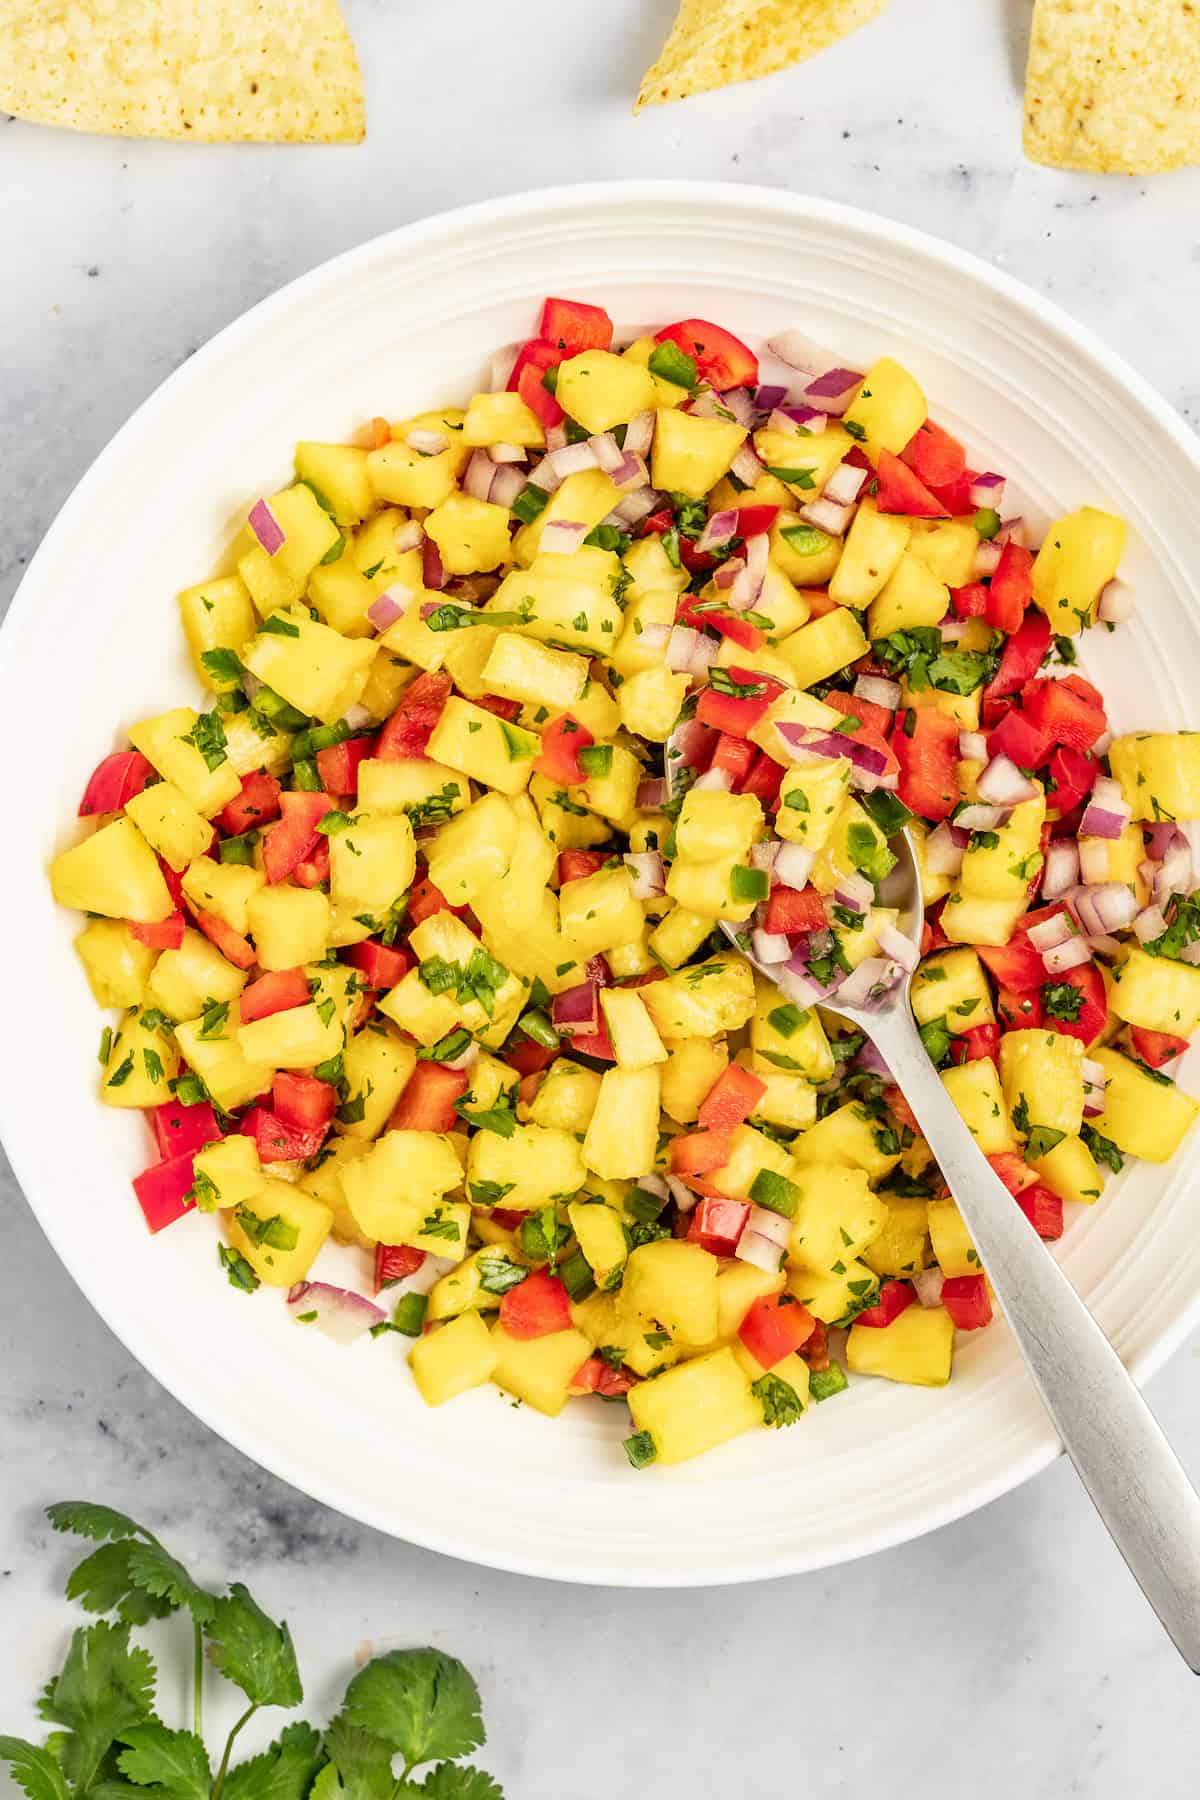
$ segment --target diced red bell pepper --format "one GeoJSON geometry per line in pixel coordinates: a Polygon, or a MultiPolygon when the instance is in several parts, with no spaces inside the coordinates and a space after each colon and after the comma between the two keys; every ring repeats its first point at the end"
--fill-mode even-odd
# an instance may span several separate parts
{"type": "Polygon", "coordinates": [[[749,771],[740,784],[739,792],[756,795],[765,811],[773,809],[777,801],[784,771],[783,766],[776,762],[764,752],[759,751],[749,771]]]}
{"type": "Polygon", "coordinates": [[[560,853],[557,860],[557,879],[561,886],[571,881],[585,878],[603,868],[610,858],[612,852],[572,849],[560,853]]]}
{"type": "Polygon", "coordinates": [[[240,1021],[244,1024],[310,1003],[311,993],[308,978],[301,967],[288,970],[267,972],[243,990],[240,999],[240,1021]]]}
{"type": "Polygon", "coordinates": [[[549,720],[542,730],[541,747],[533,765],[536,772],[565,786],[578,785],[587,778],[578,761],[578,751],[594,744],[594,735],[568,713],[549,720]]]}
{"type": "MultiPolygon", "coordinates": [[[[825,697],[825,704],[842,714],[845,720],[857,719],[859,724],[850,728],[847,734],[857,739],[864,728],[884,741],[892,728],[893,716],[892,710],[880,704],[837,689],[832,689],[825,697]]],[[[895,758],[889,754],[889,769],[895,769],[895,758]]],[[[881,747],[887,752],[888,746],[885,740],[881,747]]]]}
{"type": "Polygon", "coordinates": [[[217,1140],[222,1134],[212,1105],[207,1100],[186,1106],[173,1098],[152,1109],[151,1119],[160,1156],[164,1161],[198,1152],[206,1144],[217,1140]]]}
{"type": "Polygon", "coordinates": [[[1188,1038],[1133,1025],[1130,1029],[1131,1041],[1135,1056],[1149,1067],[1156,1070],[1183,1054],[1189,1046],[1188,1038]]]}
{"type": "Polygon", "coordinates": [[[920,1126],[910,1104],[896,1087],[889,1091],[887,1106],[898,1124],[912,1132],[916,1136],[922,1136],[920,1126]]]}
{"type": "Polygon", "coordinates": [[[943,1283],[940,1301],[958,1329],[966,1331],[982,1328],[991,1323],[993,1312],[986,1277],[982,1274],[947,1278],[943,1283]]]}
{"type": "Polygon", "coordinates": [[[142,791],[155,774],[153,766],[139,751],[131,750],[112,753],[103,759],[90,776],[78,808],[78,816],[83,817],[120,811],[128,801],[142,791]]]}
{"type": "Polygon", "coordinates": [[[165,919],[154,923],[129,922],[132,936],[138,941],[157,949],[179,949],[183,941],[186,921],[182,911],[177,910],[165,919]]]}
{"type": "Polygon", "coordinates": [[[939,902],[927,912],[922,941],[922,955],[927,955],[933,950],[949,947],[949,940],[946,936],[942,921],[944,902],[939,902]],[[925,940],[925,931],[929,934],[927,947],[925,940]]]}
{"type": "Polygon", "coordinates": [[[985,703],[989,700],[994,701],[1015,693],[1036,676],[1049,650],[1052,636],[1050,621],[1038,608],[1026,612],[1019,626],[1006,641],[996,675],[984,690],[985,703]]]}
{"type": "Polygon", "coordinates": [[[375,739],[372,734],[348,739],[342,743],[317,751],[316,758],[317,771],[325,790],[331,794],[344,795],[356,795],[358,790],[358,773],[361,762],[375,754],[375,739]]]}
{"type": "Polygon", "coordinates": [[[534,339],[524,344],[518,354],[507,384],[509,390],[517,392],[544,427],[551,428],[561,423],[565,415],[554,396],[543,384],[546,370],[559,366],[571,354],[566,349],[544,340],[534,339]]]}
{"type": "Polygon", "coordinates": [[[700,378],[721,392],[741,386],[756,386],[758,382],[758,362],[752,351],[740,340],[724,329],[708,321],[691,318],[665,326],[656,333],[656,342],[671,341],[696,361],[700,378]]]}
{"type": "Polygon", "coordinates": [[[707,573],[717,566],[717,557],[710,552],[700,551],[694,540],[681,536],[679,540],[679,549],[681,564],[691,574],[707,573]]]}
{"type": "Polygon", "coordinates": [[[255,965],[257,957],[253,946],[216,914],[202,910],[194,910],[193,915],[197,927],[218,949],[225,958],[239,968],[247,970],[255,965]]]}
{"type": "Polygon", "coordinates": [[[1015,933],[1013,939],[1005,946],[978,946],[978,954],[1000,986],[1021,995],[1040,988],[1047,979],[1046,967],[1041,954],[1022,936],[1015,933]]]}
{"type": "Polygon", "coordinates": [[[222,832],[233,837],[253,828],[260,827],[279,816],[281,787],[276,778],[263,770],[255,770],[243,777],[239,792],[220,813],[218,821],[222,832]]]}
{"type": "Polygon", "coordinates": [[[735,788],[739,788],[741,783],[748,774],[758,754],[756,747],[744,738],[722,733],[714,750],[710,768],[721,770],[730,776],[735,788]]]}
{"type": "Polygon", "coordinates": [[[643,521],[639,531],[640,536],[664,535],[671,530],[674,524],[674,512],[668,505],[659,509],[652,513],[643,521]]]}
{"type": "Polygon", "coordinates": [[[552,1048],[538,1044],[530,1040],[522,1040],[503,1053],[502,1060],[524,1076],[544,1070],[561,1052],[558,1047],[552,1048]]]}
{"type": "Polygon", "coordinates": [[[389,1129],[448,1132],[460,1123],[454,1104],[465,1095],[470,1084],[469,1072],[430,1061],[418,1061],[412,1074],[393,1110],[389,1122],[389,1129]]]}
{"type": "Polygon", "coordinates": [[[999,1055],[1000,1029],[996,1023],[987,1023],[971,1029],[952,1039],[952,1060],[957,1064],[986,1059],[997,1060],[999,1055]]]}
{"type": "Polygon", "coordinates": [[[738,1327],[738,1336],[742,1344],[764,1369],[769,1369],[797,1350],[811,1337],[817,1321],[810,1312],[788,1292],[759,1296],[751,1305],[738,1327]]]}
{"type": "Polygon", "coordinates": [[[134,1190],[151,1233],[156,1233],[193,1209],[195,1202],[188,1197],[194,1184],[193,1153],[176,1155],[146,1170],[132,1181],[134,1190]]]}
{"type": "Polygon", "coordinates": [[[702,1129],[728,1132],[749,1118],[767,1091],[765,1083],[739,1064],[730,1063],[723,1070],[705,1096],[698,1109],[698,1124],[702,1129]]]}
{"type": "Polygon", "coordinates": [[[798,1352],[799,1356],[813,1372],[826,1371],[831,1366],[828,1345],[828,1328],[824,1323],[818,1320],[811,1335],[798,1352]]]}
{"type": "Polygon", "coordinates": [[[330,1126],[337,1104],[335,1088],[329,1082],[287,1070],[280,1070],[275,1074],[272,1093],[274,1111],[280,1120],[298,1130],[322,1132],[330,1126]]]}
{"type": "Polygon", "coordinates": [[[767,532],[773,527],[781,509],[777,505],[760,504],[737,508],[738,521],[735,534],[744,540],[767,532]]]}
{"type": "Polygon", "coordinates": [[[877,485],[876,504],[879,512],[925,518],[944,518],[948,516],[945,506],[928,488],[908,465],[887,449],[881,449],[877,461],[877,485]]]}
{"type": "Polygon", "coordinates": [[[988,742],[989,756],[1003,755],[1022,768],[1037,769],[1048,759],[1051,749],[1051,739],[1019,708],[1013,707],[992,730],[988,742]]]}
{"type": "Polygon", "coordinates": [[[881,1286],[879,1299],[874,1306],[857,1314],[854,1323],[872,1328],[886,1328],[915,1300],[914,1289],[907,1283],[896,1280],[886,1280],[881,1286]]]}
{"type": "Polygon", "coordinates": [[[601,1061],[616,1063],[616,1054],[606,1027],[596,1033],[574,1034],[569,1042],[573,1053],[580,1053],[601,1061]]]}
{"type": "Polygon", "coordinates": [[[613,338],[613,323],[605,308],[592,304],[549,296],[544,302],[538,334],[540,339],[565,350],[570,357],[589,349],[610,350],[613,338]]]}
{"type": "Polygon", "coordinates": [[[1039,1236],[1044,1239],[1056,1239],[1062,1236],[1064,1228],[1064,1212],[1062,1198],[1040,1184],[1035,1183],[1015,1196],[1017,1204],[1025,1214],[1039,1236]]]}
{"type": "Polygon", "coordinates": [[[331,860],[328,840],[320,835],[311,855],[297,864],[292,872],[291,879],[298,886],[308,889],[314,889],[329,881],[331,874],[331,860]]]}
{"type": "Polygon", "coordinates": [[[360,971],[369,988],[377,992],[395,986],[413,964],[413,959],[405,949],[384,945],[377,940],[369,938],[347,948],[343,960],[360,971]]]}
{"type": "Polygon", "coordinates": [[[1089,795],[1100,771],[1098,763],[1088,754],[1060,745],[1051,754],[1049,765],[1051,787],[1047,797],[1055,812],[1061,817],[1075,810],[1089,795]]]}
{"type": "MultiPolygon", "coordinates": [[[[719,635],[728,639],[742,649],[757,650],[762,648],[766,641],[764,632],[733,611],[694,612],[690,601],[686,597],[678,603],[677,621],[698,630],[707,626],[719,635]]],[[[719,729],[734,729],[729,724],[720,724],[719,729]]],[[[725,696],[740,701],[742,697],[725,696]]],[[[755,680],[763,679],[760,674],[755,680]]]]}
{"type": "Polygon", "coordinates": [[[379,760],[411,760],[424,757],[428,743],[451,692],[451,678],[445,671],[420,673],[404,692],[397,707],[380,731],[373,754],[379,760]]]}
{"type": "Polygon", "coordinates": [[[409,895],[407,916],[409,926],[414,927],[440,911],[450,911],[461,917],[467,908],[453,908],[442,892],[426,875],[412,887],[409,895]]]}
{"type": "Polygon", "coordinates": [[[732,695],[707,686],[701,691],[696,715],[700,722],[726,735],[744,740],[768,711],[774,696],[768,692],[755,696],[732,695]]]}
{"type": "Polygon", "coordinates": [[[786,935],[824,930],[828,923],[823,898],[811,884],[799,891],[781,884],[773,887],[768,898],[765,919],[765,929],[768,933],[786,935]]]}
{"type": "Polygon", "coordinates": [[[1027,717],[1044,731],[1050,742],[1081,751],[1088,750],[1108,728],[1102,699],[1097,690],[1082,677],[1073,674],[1065,677],[1038,679],[1027,683],[1021,692],[1022,703],[1027,717]]]}
{"type": "Polygon", "coordinates": [[[385,1288],[414,1274],[424,1264],[426,1252],[410,1246],[393,1246],[380,1243],[376,1245],[374,1257],[374,1290],[377,1295],[385,1288]]]}
{"type": "Polygon", "coordinates": [[[318,840],[317,826],[329,811],[335,809],[335,798],[328,793],[297,790],[281,793],[280,800],[282,816],[264,835],[262,842],[263,865],[268,883],[275,884],[286,880],[300,863],[312,856],[318,840]]]}
{"type": "Polygon", "coordinates": [[[1094,1041],[1106,1024],[1108,1014],[1106,993],[1099,967],[1094,963],[1085,963],[1052,978],[1054,983],[1070,985],[1078,990],[1082,996],[1078,1017],[1074,1020],[1060,1018],[1045,1010],[1043,993],[1043,1023],[1046,1028],[1076,1038],[1086,1046],[1094,1041]]]}
{"type": "Polygon", "coordinates": [[[890,744],[900,763],[899,798],[914,812],[928,821],[937,822],[948,817],[961,798],[958,770],[958,744],[960,725],[949,715],[933,705],[897,713],[890,744]]]}
{"type": "Polygon", "coordinates": [[[670,1156],[672,1172],[684,1179],[697,1175],[706,1175],[723,1166],[729,1159],[731,1134],[727,1128],[683,1132],[670,1140],[670,1156]]]}
{"type": "Polygon", "coordinates": [[[639,1377],[625,1367],[614,1370],[604,1358],[594,1354],[584,1362],[571,1380],[570,1388],[587,1393],[594,1393],[606,1398],[615,1398],[623,1396],[638,1382],[639,1377]]]}
{"type": "Polygon", "coordinates": [[[931,484],[931,490],[949,515],[956,518],[973,515],[978,509],[972,497],[971,490],[977,478],[977,472],[967,468],[955,481],[942,485],[931,484]]]}
{"type": "Polygon", "coordinates": [[[1001,985],[996,998],[996,1011],[1004,1029],[1037,1029],[1043,1022],[1043,1012],[1040,992],[1035,989],[1020,992],[1001,985]]]}
{"type": "Polygon", "coordinates": [[[999,562],[992,576],[988,591],[987,622],[995,628],[1011,635],[1018,629],[1033,598],[1033,554],[1010,539],[1002,548],[999,562]]]}
{"type": "Polygon", "coordinates": [[[176,910],[183,910],[188,907],[182,886],[182,874],[176,873],[162,857],[157,857],[159,867],[173,904],[176,910]]]}
{"type": "Polygon", "coordinates": [[[981,582],[973,582],[961,587],[951,589],[952,608],[956,617],[962,620],[985,617],[988,610],[988,590],[981,582]]]}
{"type": "Polygon", "coordinates": [[[495,695],[484,695],[477,698],[474,703],[483,709],[508,722],[514,721],[520,713],[521,702],[495,695]]]}
{"type": "Polygon", "coordinates": [[[986,1158],[993,1171],[1012,1195],[1016,1196],[1036,1183],[1036,1175],[1024,1161],[1022,1157],[1012,1152],[988,1154],[986,1158]]]}
{"type": "Polygon", "coordinates": [[[571,1319],[568,1292],[562,1281],[543,1267],[535,1271],[502,1296],[500,1306],[500,1324],[512,1336],[522,1340],[570,1329],[571,1319]]]}
{"type": "Polygon", "coordinates": [[[254,1106],[245,1114],[239,1126],[240,1133],[254,1139],[262,1164],[305,1160],[317,1154],[325,1139],[327,1127],[302,1128],[289,1123],[264,1106],[254,1106]]]}
{"type": "Polygon", "coordinates": [[[750,1211],[749,1203],[742,1200],[702,1198],[688,1217],[687,1237],[717,1257],[733,1257],[750,1211]]]}
{"type": "Polygon", "coordinates": [[[929,488],[938,489],[954,484],[963,476],[966,465],[965,450],[958,440],[930,420],[926,420],[918,429],[901,454],[903,460],[929,488]]]}

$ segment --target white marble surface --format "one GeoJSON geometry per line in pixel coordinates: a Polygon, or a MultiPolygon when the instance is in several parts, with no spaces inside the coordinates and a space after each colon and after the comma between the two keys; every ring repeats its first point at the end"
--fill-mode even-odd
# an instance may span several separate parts
{"type": "MultiPolygon", "coordinates": [[[[76,1294],[6,1174],[0,1193],[0,1728],[26,1729],[35,1688],[62,1644],[68,1611],[54,1596],[66,1557],[38,1517],[47,1500],[79,1492],[135,1509],[211,1577],[239,1572],[294,1623],[320,1717],[363,1643],[436,1642],[459,1652],[480,1675],[492,1736],[486,1758],[514,1800],[649,1794],[673,1800],[794,1784],[826,1800],[886,1787],[991,1800],[1179,1794],[1194,1787],[1195,1694],[1064,1466],[970,1519],[898,1551],[822,1575],[737,1590],[657,1595],[548,1586],[470,1568],[374,1535],[308,1502],[214,1439],[141,1371],[76,1294]]],[[[1127,356],[1194,422],[1200,415],[1200,364],[1194,337],[1200,255],[1200,170],[1144,182],[1054,174],[1024,164],[1018,149],[1025,0],[896,0],[886,20],[817,61],[762,84],[632,119],[628,102],[671,14],[671,0],[530,0],[514,11],[472,0],[439,7],[345,0],[366,70],[371,135],[363,149],[206,149],[113,142],[0,123],[5,265],[0,295],[0,602],[78,475],[145,394],[210,334],[289,277],[384,228],[464,201],[562,180],[653,174],[761,182],[836,197],[893,214],[991,258],[1059,300],[1127,356]]],[[[1154,1383],[1150,1395],[1190,1468],[1200,1475],[1194,1343],[1154,1383]]]]}

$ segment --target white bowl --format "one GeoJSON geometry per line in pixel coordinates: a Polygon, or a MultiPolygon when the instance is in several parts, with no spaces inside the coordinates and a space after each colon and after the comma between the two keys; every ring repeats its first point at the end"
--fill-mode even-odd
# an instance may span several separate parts
{"type": "MultiPolygon", "coordinates": [[[[256,308],[181,367],[118,434],[67,503],[29,569],[0,638],[0,765],[9,769],[0,927],[10,947],[4,991],[10,1047],[0,1098],[4,1143],[42,1227],[86,1295],[141,1363],[215,1431],[306,1493],[379,1528],[466,1559],[543,1576],[621,1585],[705,1585],[817,1568],[907,1539],[983,1504],[1048,1465],[1059,1447],[1003,1324],[961,1342],[952,1385],[936,1393],[865,1380],[785,1433],[758,1433],[682,1469],[632,1473],[619,1446],[624,1409],[574,1404],[558,1422],[512,1406],[492,1387],[430,1412],[414,1393],[396,1337],[343,1349],[294,1328],[278,1295],[235,1293],[218,1273],[214,1222],[193,1215],[151,1240],[127,1184],[150,1157],[142,1119],[103,1108],[94,1098],[99,1018],[70,945],[79,921],[51,905],[44,865],[67,837],[86,774],[132,720],[195,696],[172,597],[213,570],[248,499],[286,479],[296,438],[339,439],[377,412],[396,417],[467,394],[481,381],[492,349],[529,334],[541,295],[561,292],[603,302],[622,328],[693,314],[718,319],[754,342],[797,325],[853,366],[890,351],[916,371],[937,418],[963,433],[980,465],[1012,472],[1016,499],[1038,522],[1085,501],[1121,510],[1132,524],[1126,570],[1140,597],[1137,622],[1084,653],[1105,684],[1118,728],[1187,724],[1182,700],[1200,670],[1200,635],[1186,575],[1200,566],[1197,441],[1148,386],[1066,315],[993,268],[913,231],[841,206],[751,187],[641,182],[557,190],[488,203],[395,232],[329,263],[256,308]]],[[[1200,1238],[1188,1196],[1189,1156],[1166,1168],[1136,1167],[1073,1219],[1057,1255],[1139,1378],[1160,1365],[1200,1312],[1200,1238]]]]}

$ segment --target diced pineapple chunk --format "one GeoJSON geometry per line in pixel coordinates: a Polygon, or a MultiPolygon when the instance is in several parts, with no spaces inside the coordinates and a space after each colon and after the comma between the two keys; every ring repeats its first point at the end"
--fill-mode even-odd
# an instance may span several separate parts
{"type": "Polygon", "coordinates": [[[493,1377],[498,1361],[498,1353],[486,1324],[477,1312],[467,1311],[417,1340],[409,1355],[410,1366],[418,1389],[428,1405],[437,1406],[474,1387],[483,1385],[493,1377]]]}
{"type": "Polygon", "coordinates": [[[847,1343],[847,1366],[853,1373],[874,1375],[909,1384],[924,1386],[943,1386],[949,1381],[954,1352],[954,1323],[942,1307],[930,1308],[911,1305],[886,1327],[878,1328],[856,1324],[852,1326],[847,1343]]]}
{"type": "Polygon", "coordinates": [[[722,1348],[684,1363],[632,1388],[628,1397],[635,1428],[649,1434],[655,1446],[657,1461],[666,1464],[679,1463],[701,1454],[762,1423],[761,1409],[751,1393],[749,1381],[729,1348],[722,1348]]]}

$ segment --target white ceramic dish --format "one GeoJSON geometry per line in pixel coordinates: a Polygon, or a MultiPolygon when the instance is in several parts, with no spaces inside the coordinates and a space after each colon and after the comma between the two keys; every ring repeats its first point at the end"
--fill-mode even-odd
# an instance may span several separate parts
{"type": "MultiPolygon", "coordinates": [[[[1200,456],[1195,438],[1153,392],[1067,316],[994,269],[928,237],[845,207],[749,187],[644,182],[564,189],[488,203],[393,233],[329,263],[256,308],[187,362],[122,429],[74,493],[31,564],[0,639],[0,766],[26,772],[8,791],[0,929],[12,948],[4,998],[22,1034],[0,1085],[0,1124],[15,1170],[45,1231],[87,1297],[143,1365],[216,1432],[306,1493],[384,1530],[462,1558],[547,1577],[623,1585],[705,1585],[817,1568],[907,1539],[977,1507],[1049,1464],[1058,1446],[1003,1325],[961,1344],[952,1386],[936,1393],[865,1380],[787,1433],[755,1435],[683,1469],[633,1475],[619,1449],[620,1410],[576,1405],[558,1422],[512,1407],[490,1387],[431,1412],[415,1397],[397,1339],[342,1350],[293,1327],[278,1296],[236,1294],[218,1274],[213,1222],[194,1215],[151,1241],[127,1184],[148,1157],[143,1123],[94,1101],[98,1017],[70,945],[78,921],[51,906],[43,867],[67,836],[84,778],[124,724],[193,696],[172,595],[213,569],[247,500],[286,478],[293,441],[347,435],[378,411],[397,417],[472,391],[495,347],[528,334],[541,295],[567,292],[605,303],[622,328],[685,315],[711,316],[754,341],[796,324],[854,366],[891,351],[915,369],[940,420],[963,431],[982,464],[1014,473],[1021,502],[1039,521],[1086,500],[1122,510],[1133,526],[1126,568],[1140,595],[1137,623],[1086,653],[1109,693],[1118,727],[1188,724],[1183,698],[1200,672],[1200,621],[1186,578],[1200,563],[1200,456]]],[[[1200,1313],[1200,1250],[1184,1157],[1168,1168],[1137,1167],[1071,1223],[1058,1253],[1139,1378],[1159,1367],[1200,1313]]]]}

